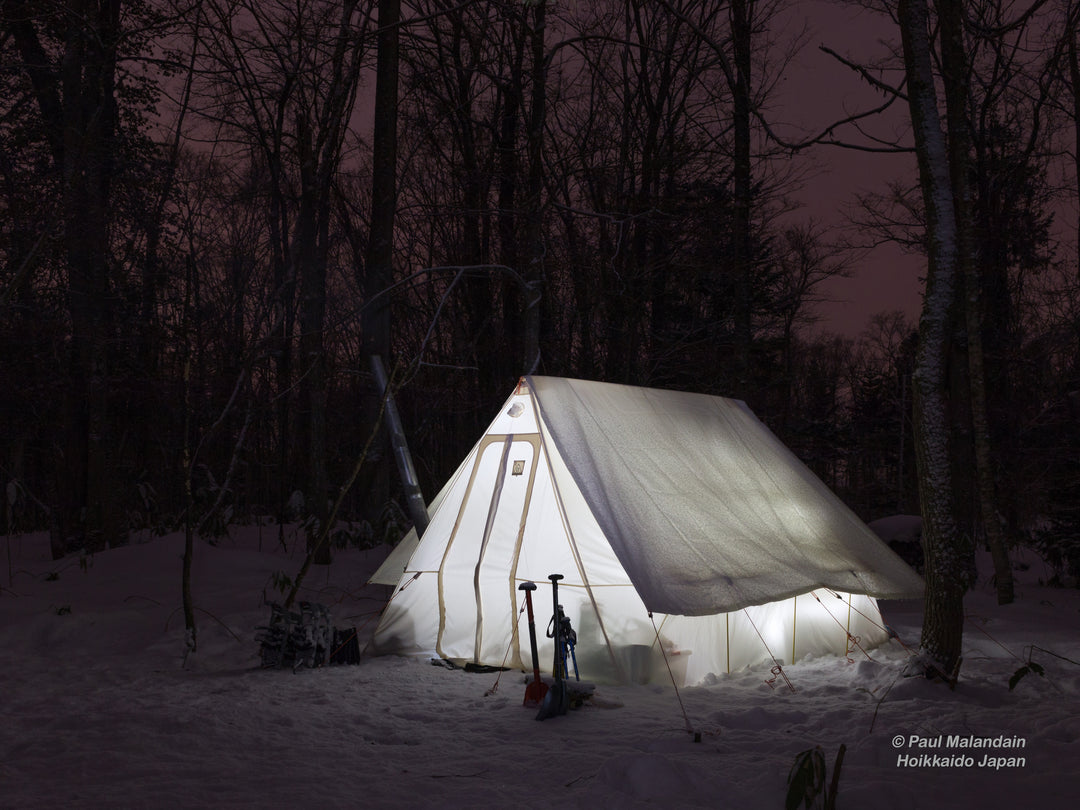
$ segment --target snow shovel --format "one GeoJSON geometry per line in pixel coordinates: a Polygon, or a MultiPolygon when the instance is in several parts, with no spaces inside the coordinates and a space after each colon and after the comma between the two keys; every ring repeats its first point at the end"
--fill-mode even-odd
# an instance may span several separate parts
{"type": "Polygon", "coordinates": [[[528,706],[539,706],[550,688],[540,678],[537,647],[532,599],[532,592],[536,590],[536,584],[530,581],[521,584],[518,589],[526,591],[526,601],[533,668],[534,680],[527,685],[524,698],[523,705],[528,706]]]}
{"type": "Polygon", "coordinates": [[[554,615],[556,619],[554,623],[554,673],[555,681],[553,686],[544,697],[536,719],[541,720],[560,715],[565,715],[569,707],[569,694],[563,681],[564,653],[562,646],[561,631],[557,618],[559,613],[558,590],[558,581],[564,577],[560,574],[550,574],[548,578],[552,581],[553,593],[554,615]]]}

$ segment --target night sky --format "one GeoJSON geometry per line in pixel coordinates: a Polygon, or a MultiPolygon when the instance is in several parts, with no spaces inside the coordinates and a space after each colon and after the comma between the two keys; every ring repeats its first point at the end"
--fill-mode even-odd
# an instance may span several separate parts
{"type": "MultiPolygon", "coordinates": [[[[780,131],[793,138],[799,133],[819,132],[821,128],[856,112],[881,105],[884,97],[833,56],[820,50],[823,45],[853,61],[868,64],[888,56],[890,43],[898,40],[898,33],[889,18],[832,2],[802,2],[792,12],[787,26],[793,32],[805,25],[811,29],[804,48],[789,67],[778,91],[775,117],[780,131]]],[[[924,258],[906,253],[894,245],[881,245],[860,258],[850,277],[830,280],[827,295],[834,301],[820,305],[821,320],[817,329],[856,338],[866,327],[869,317],[877,312],[900,309],[916,321],[921,303],[924,258]]],[[[890,154],[819,145],[811,150],[812,159],[819,168],[796,197],[806,206],[795,214],[796,219],[810,217],[838,227],[848,225],[857,194],[883,193],[891,180],[916,183],[913,153],[890,154]]],[[[865,128],[879,138],[897,137],[900,143],[909,147],[906,104],[899,101],[865,128]]],[[[868,143],[854,129],[842,130],[845,141],[868,143]]],[[[847,237],[860,242],[868,237],[855,228],[847,237]]],[[[899,76],[895,73],[881,78],[898,82],[899,76]]]]}

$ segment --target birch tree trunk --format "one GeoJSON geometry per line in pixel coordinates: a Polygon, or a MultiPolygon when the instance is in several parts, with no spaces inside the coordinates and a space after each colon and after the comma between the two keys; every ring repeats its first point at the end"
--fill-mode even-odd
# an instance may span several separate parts
{"type": "Polygon", "coordinates": [[[985,539],[992,553],[999,605],[1013,601],[1013,577],[997,509],[990,432],[987,408],[986,376],[982,336],[983,314],[979,268],[975,259],[976,254],[971,196],[971,141],[968,133],[969,69],[964,40],[963,3],[958,0],[938,0],[942,42],[942,63],[946,99],[949,159],[956,222],[957,271],[963,283],[962,308],[966,339],[967,376],[970,396],[971,426],[975,471],[975,497],[985,539]]]}
{"type": "Polygon", "coordinates": [[[957,228],[951,182],[949,154],[938,111],[929,34],[929,12],[926,0],[900,0],[898,8],[908,89],[908,98],[925,212],[928,250],[927,280],[919,328],[920,341],[914,376],[914,438],[923,524],[926,590],[921,650],[925,672],[951,678],[959,665],[962,637],[965,557],[954,521],[949,429],[948,371],[950,310],[954,304],[958,255],[957,228]]]}

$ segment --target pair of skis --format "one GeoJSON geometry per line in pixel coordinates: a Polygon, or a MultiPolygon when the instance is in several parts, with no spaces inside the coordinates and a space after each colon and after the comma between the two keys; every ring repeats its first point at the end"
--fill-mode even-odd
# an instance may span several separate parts
{"type": "MultiPolygon", "coordinates": [[[[558,599],[558,583],[564,576],[560,574],[551,574],[548,578],[552,582],[553,594],[553,618],[549,630],[549,636],[554,638],[554,684],[550,689],[540,678],[534,616],[532,604],[532,593],[538,587],[532,582],[521,583],[519,590],[525,590],[532,658],[534,674],[534,680],[527,685],[524,701],[525,705],[540,705],[536,720],[543,720],[549,717],[566,714],[570,704],[570,696],[564,680],[568,623],[564,628],[563,615],[558,599]]],[[[574,648],[571,643],[571,654],[574,648]]]]}

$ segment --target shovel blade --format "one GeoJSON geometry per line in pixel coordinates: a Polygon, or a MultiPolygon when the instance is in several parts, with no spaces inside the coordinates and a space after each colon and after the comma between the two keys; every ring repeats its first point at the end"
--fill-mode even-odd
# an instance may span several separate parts
{"type": "Polygon", "coordinates": [[[549,690],[548,685],[542,681],[538,680],[534,680],[527,684],[523,705],[530,707],[540,706],[549,690]]]}
{"type": "Polygon", "coordinates": [[[557,680],[544,697],[537,715],[536,720],[542,720],[556,716],[567,714],[569,707],[569,693],[561,680],[557,680]]]}

